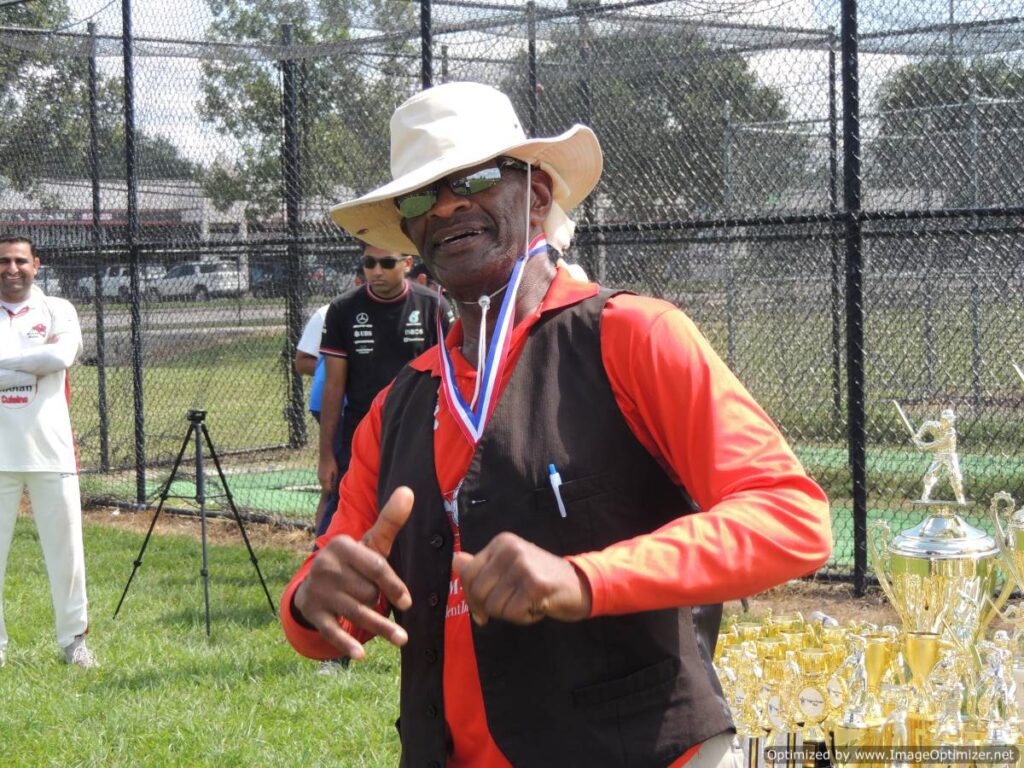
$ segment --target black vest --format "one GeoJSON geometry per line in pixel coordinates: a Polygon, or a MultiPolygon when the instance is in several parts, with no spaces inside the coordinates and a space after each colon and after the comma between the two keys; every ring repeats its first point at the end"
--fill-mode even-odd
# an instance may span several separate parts
{"type": "MultiPolygon", "coordinates": [[[[691,502],[636,439],[618,408],[600,357],[600,317],[610,291],[543,316],[533,328],[509,382],[476,449],[458,498],[462,549],[478,553],[497,533],[508,530],[559,556],[592,551],[650,531],[694,509],[691,502]],[[548,478],[548,464],[556,465],[567,515],[561,518],[548,478]]],[[[472,630],[489,730],[502,752],[514,766],[667,766],[691,746],[734,727],[710,661],[722,607],[669,609],[567,623],[548,620],[524,628],[497,620],[472,630]]],[[[412,592],[413,606],[395,616],[411,638],[402,651],[400,726],[403,766],[444,766],[449,749],[443,710],[444,627],[453,545],[434,466],[432,417],[438,396],[438,379],[407,367],[398,375],[384,404],[378,493],[381,506],[397,485],[409,485],[415,493],[414,512],[396,540],[390,561],[412,592]]]]}

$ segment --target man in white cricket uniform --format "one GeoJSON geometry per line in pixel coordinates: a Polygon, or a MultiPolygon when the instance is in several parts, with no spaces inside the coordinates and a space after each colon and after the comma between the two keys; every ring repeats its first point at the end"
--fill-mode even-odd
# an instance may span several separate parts
{"type": "Polygon", "coordinates": [[[32,283],[41,263],[33,254],[31,240],[16,236],[0,236],[0,440],[0,667],[5,663],[8,637],[3,617],[2,592],[8,553],[12,542],[16,517],[23,490],[27,488],[50,581],[57,639],[67,662],[87,669],[98,664],[83,640],[88,628],[86,587],[77,458],[68,407],[69,390],[66,373],[82,349],[82,336],[76,310],[67,300],[46,296],[32,283]]]}

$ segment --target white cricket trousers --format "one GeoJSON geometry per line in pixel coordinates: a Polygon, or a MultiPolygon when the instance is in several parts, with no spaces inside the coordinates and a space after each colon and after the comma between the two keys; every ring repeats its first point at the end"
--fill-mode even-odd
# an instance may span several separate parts
{"type": "Polygon", "coordinates": [[[3,591],[8,555],[13,538],[16,516],[23,490],[27,488],[49,578],[55,621],[57,642],[62,648],[70,644],[76,636],[85,632],[88,625],[85,571],[79,479],[77,475],[52,472],[0,472],[0,648],[7,647],[8,639],[3,613],[3,591]]]}

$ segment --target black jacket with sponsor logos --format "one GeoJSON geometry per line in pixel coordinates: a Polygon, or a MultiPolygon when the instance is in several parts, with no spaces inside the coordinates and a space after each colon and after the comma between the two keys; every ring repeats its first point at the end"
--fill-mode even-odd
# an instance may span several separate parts
{"type": "Polygon", "coordinates": [[[321,354],[346,357],[348,362],[344,427],[349,437],[368,410],[373,399],[396,375],[404,365],[438,342],[436,311],[440,302],[442,313],[442,332],[446,333],[453,317],[448,303],[435,292],[408,280],[406,291],[394,299],[384,300],[377,297],[364,285],[337,298],[332,302],[326,315],[321,343],[321,354]]]}

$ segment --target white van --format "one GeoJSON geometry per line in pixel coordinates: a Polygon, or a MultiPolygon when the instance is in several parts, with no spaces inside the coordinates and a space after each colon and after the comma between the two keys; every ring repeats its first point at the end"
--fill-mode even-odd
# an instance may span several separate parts
{"type": "Polygon", "coordinates": [[[187,298],[203,301],[215,296],[241,296],[249,290],[249,277],[246,270],[240,270],[233,262],[217,261],[204,261],[179,264],[171,267],[166,274],[151,283],[152,290],[160,299],[187,298]]]}

